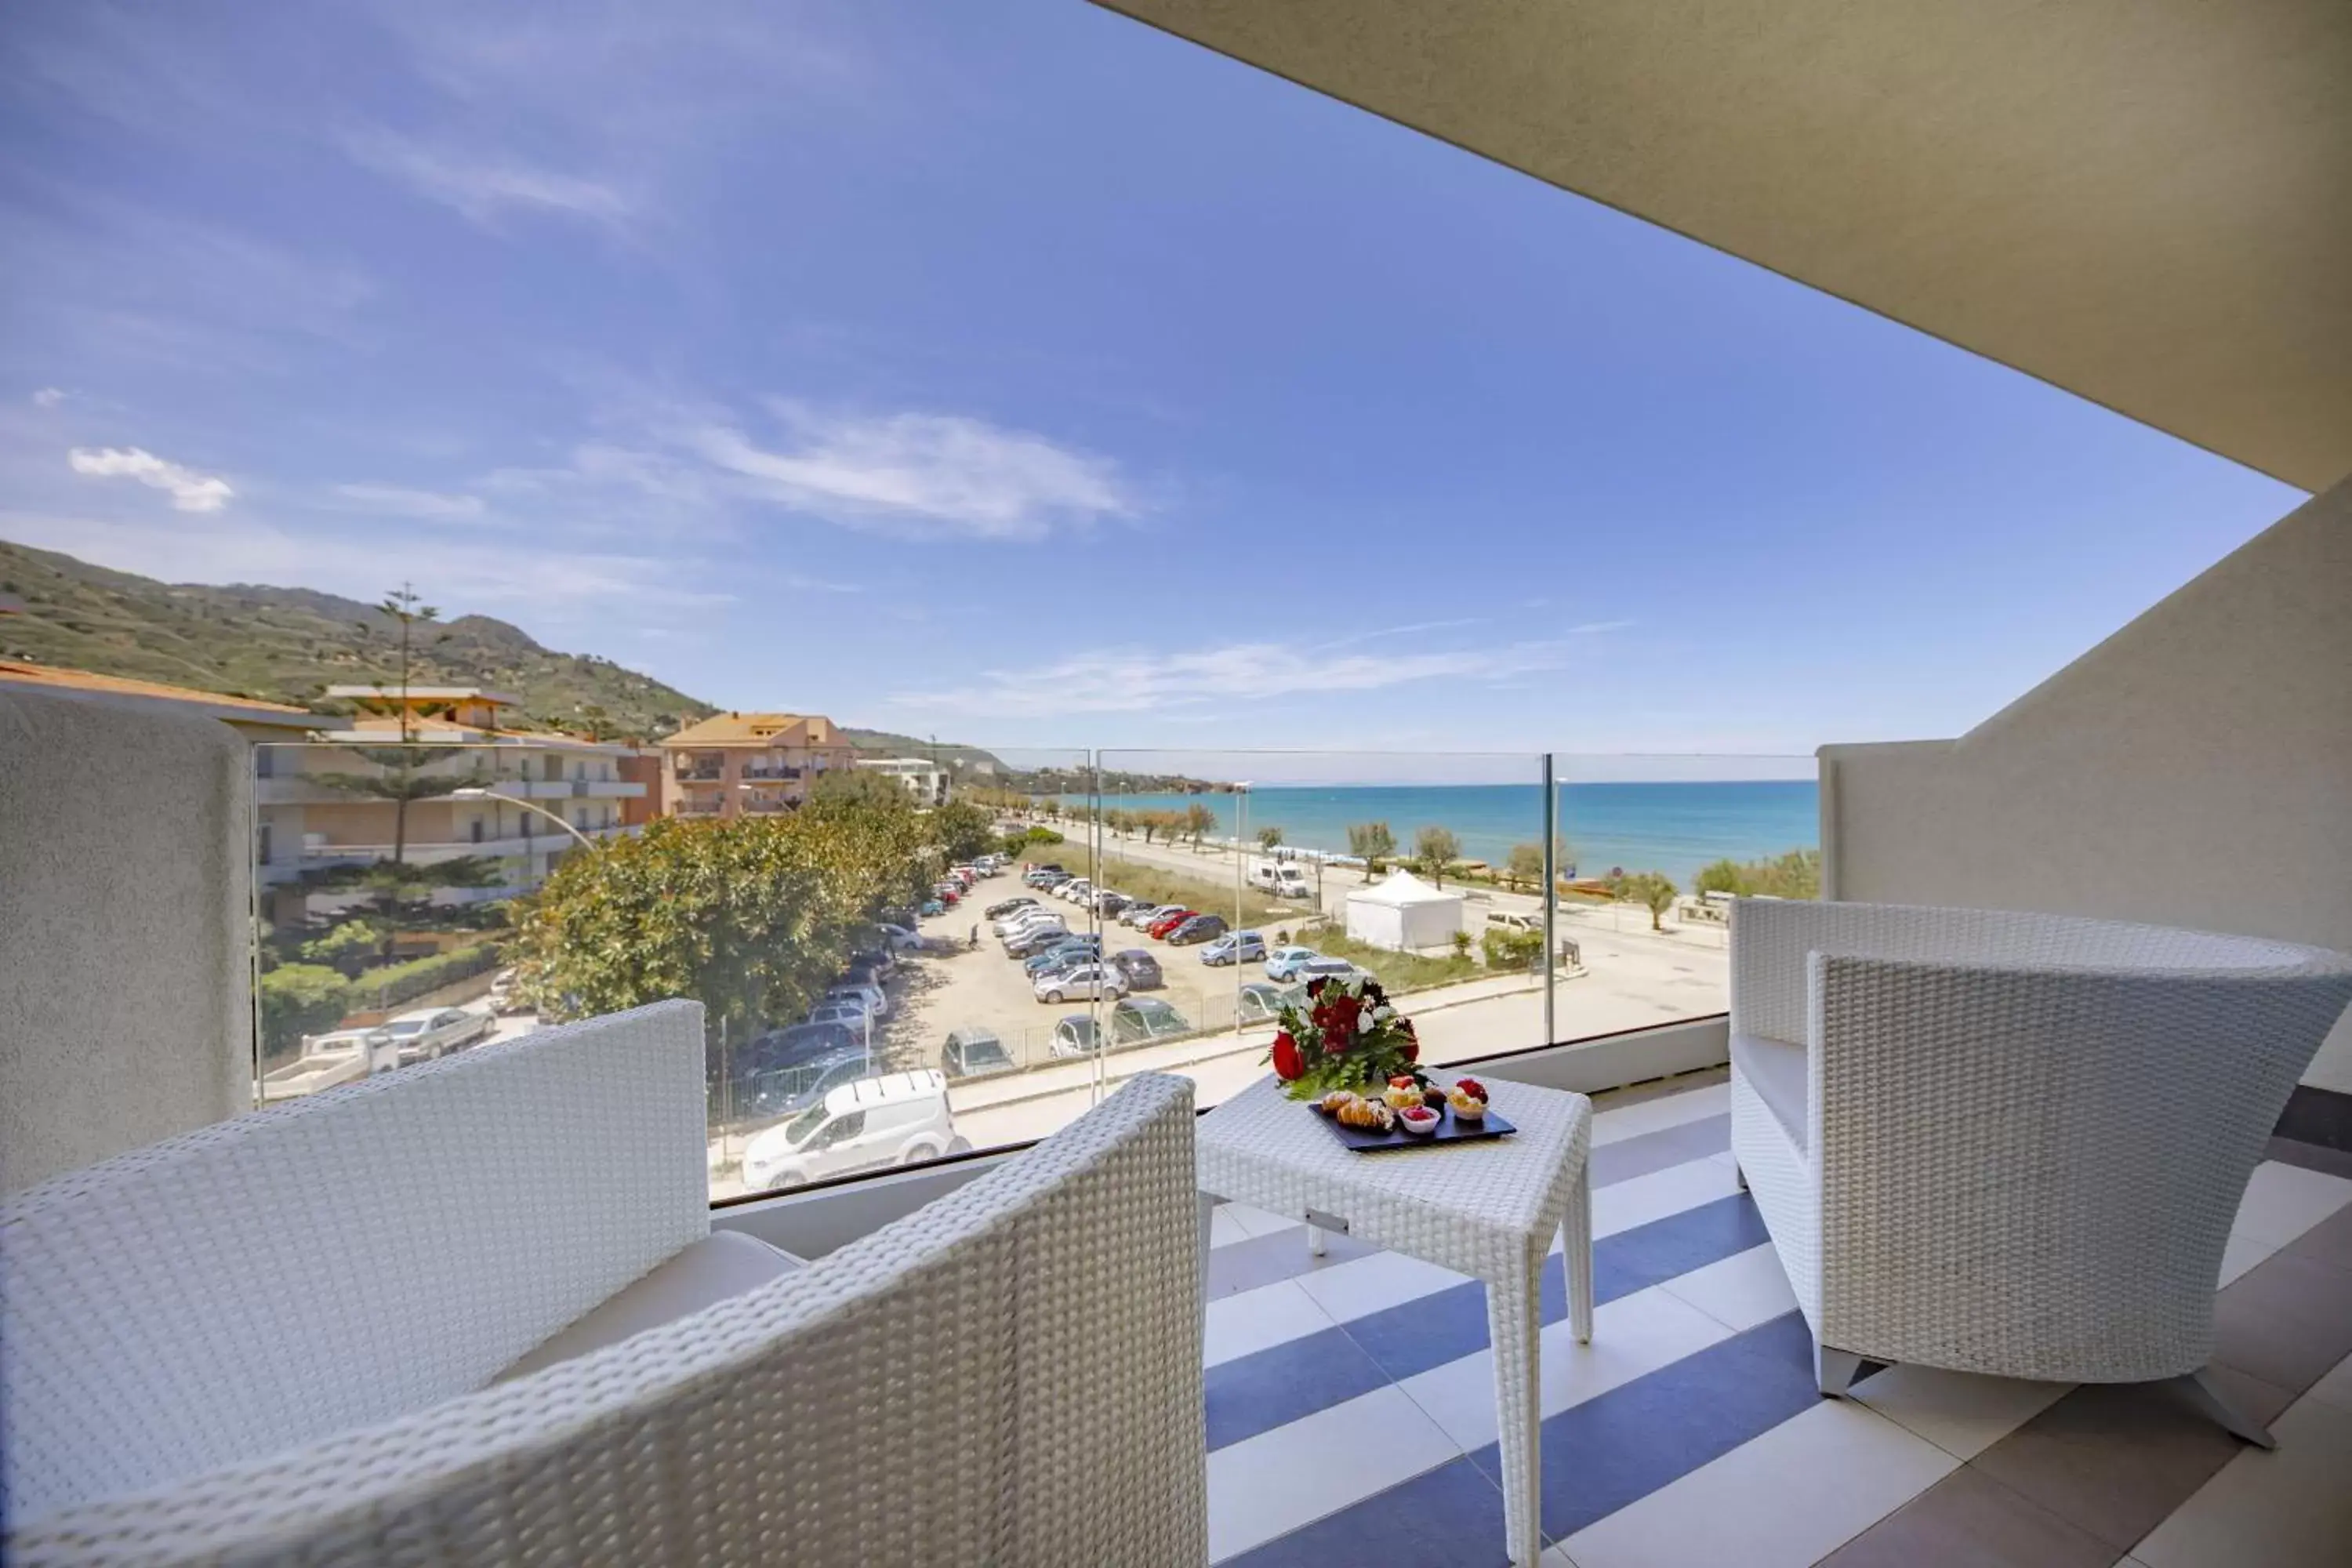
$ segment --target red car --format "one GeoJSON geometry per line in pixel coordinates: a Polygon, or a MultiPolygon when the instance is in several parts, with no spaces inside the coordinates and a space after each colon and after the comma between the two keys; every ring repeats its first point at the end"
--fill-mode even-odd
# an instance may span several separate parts
{"type": "Polygon", "coordinates": [[[1147,929],[1147,933],[1156,939],[1163,939],[1171,931],[1186,921],[1192,918],[1196,911],[1186,910],[1163,917],[1150,924],[1147,929]]]}

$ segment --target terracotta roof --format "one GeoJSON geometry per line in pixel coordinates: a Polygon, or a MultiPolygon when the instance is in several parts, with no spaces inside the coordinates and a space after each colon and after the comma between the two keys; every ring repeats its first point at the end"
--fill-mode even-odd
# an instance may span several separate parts
{"type": "Polygon", "coordinates": [[[818,733],[818,744],[844,744],[830,720],[823,716],[772,712],[730,712],[718,713],[662,739],[664,747],[763,743],[804,723],[818,733]]]}
{"type": "Polygon", "coordinates": [[[314,717],[308,709],[244,697],[69,668],[10,660],[0,660],[0,682],[32,685],[105,694],[175,700],[217,707],[250,710],[257,714],[294,716],[307,720],[314,717]]]}

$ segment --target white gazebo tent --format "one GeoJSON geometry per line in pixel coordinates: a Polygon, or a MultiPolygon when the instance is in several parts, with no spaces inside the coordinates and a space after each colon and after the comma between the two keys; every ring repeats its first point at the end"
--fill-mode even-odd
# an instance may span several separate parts
{"type": "Polygon", "coordinates": [[[1433,887],[1405,871],[1398,870],[1376,886],[1350,892],[1346,900],[1346,931],[1351,939],[1388,950],[1405,951],[1446,947],[1463,926],[1465,901],[1461,895],[1433,887]]]}

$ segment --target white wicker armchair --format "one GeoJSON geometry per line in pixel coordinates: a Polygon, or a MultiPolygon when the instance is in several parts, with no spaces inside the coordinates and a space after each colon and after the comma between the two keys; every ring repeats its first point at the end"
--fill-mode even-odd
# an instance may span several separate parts
{"type": "Polygon", "coordinates": [[[676,1002],[530,1037],[263,1111],[58,1179],[0,1208],[0,1478],[10,1563],[1160,1563],[1205,1560],[1198,1248],[1190,1082],[1141,1078],[1060,1134],[913,1215],[809,1266],[575,1358],[495,1383],[499,1371],[707,1233],[700,1007],[676,1002]]]}
{"type": "MultiPolygon", "coordinates": [[[[1841,1394],[1864,1359],[2065,1382],[2137,1382],[2199,1374],[2211,1352],[2214,1296],[2222,1251],[2244,1188],[2292,1089],[2352,996],[2352,958],[2281,942],[2041,914],[1741,900],[1731,917],[1732,1148],[1815,1339],[1821,1388],[1841,1394]]],[[[2196,1388],[2216,1417],[2257,1442],[2267,1436],[2226,1411],[2200,1378],[2196,1388]]]]}

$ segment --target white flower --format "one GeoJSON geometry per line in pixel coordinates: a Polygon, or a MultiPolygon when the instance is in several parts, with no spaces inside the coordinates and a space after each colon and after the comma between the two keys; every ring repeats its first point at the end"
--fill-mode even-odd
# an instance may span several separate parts
{"type": "Polygon", "coordinates": [[[1397,1016],[1395,1010],[1391,1006],[1384,1005],[1376,1008],[1373,1015],[1378,1021],[1388,1022],[1397,1016]]]}
{"type": "Polygon", "coordinates": [[[1360,1012],[1358,1027],[1360,1033],[1370,1033],[1375,1026],[1375,1020],[1370,1012],[1360,1012]]]}

